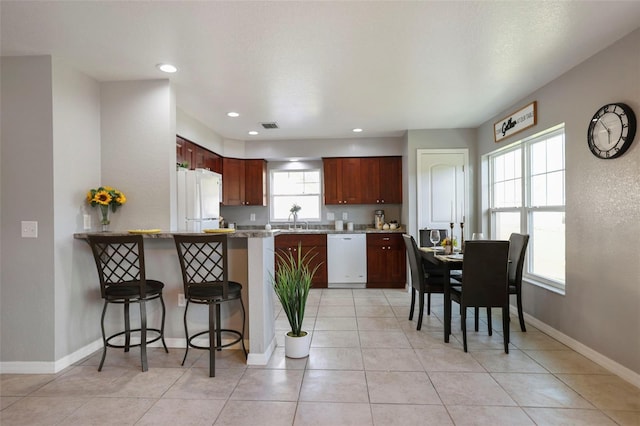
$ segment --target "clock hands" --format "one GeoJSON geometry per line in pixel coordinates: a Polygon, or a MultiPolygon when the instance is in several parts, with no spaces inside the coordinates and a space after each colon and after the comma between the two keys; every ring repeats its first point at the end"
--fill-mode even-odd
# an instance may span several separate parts
{"type": "Polygon", "coordinates": [[[608,144],[612,143],[611,142],[610,140],[611,132],[610,128],[605,125],[603,120],[601,119],[597,121],[604,127],[607,132],[608,138],[608,144]]]}

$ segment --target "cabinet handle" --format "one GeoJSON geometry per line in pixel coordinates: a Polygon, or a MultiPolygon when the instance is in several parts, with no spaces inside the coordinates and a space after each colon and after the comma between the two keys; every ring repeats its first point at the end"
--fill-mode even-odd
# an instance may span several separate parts
{"type": "Polygon", "coordinates": [[[384,237],[383,240],[385,241],[389,241],[390,239],[390,237],[384,237]]]}

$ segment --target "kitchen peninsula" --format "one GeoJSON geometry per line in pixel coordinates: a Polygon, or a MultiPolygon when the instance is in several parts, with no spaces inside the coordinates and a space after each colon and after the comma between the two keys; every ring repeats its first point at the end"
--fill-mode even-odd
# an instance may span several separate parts
{"type": "MultiPolygon", "coordinates": [[[[259,229],[239,229],[232,233],[226,234],[229,238],[229,279],[243,283],[243,292],[242,297],[247,307],[247,330],[249,354],[247,360],[248,365],[266,365],[276,345],[275,326],[275,300],[270,280],[274,269],[275,251],[275,236],[282,234],[322,234],[349,233],[377,234],[394,233],[400,235],[405,229],[387,230],[382,231],[368,228],[363,228],[353,231],[338,231],[330,229],[315,229],[291,231],[284,229],[263,230],[259,229]]],[[[159,280],[165,284],[164,295],[166,310],[165,335],[168,346],[178,348],[185,347],[183,323],[184,307],[177,306],[178,296],[183,290],[177,254],[173,240],[174,232],[160,232],[152,234],[144,234],[145,242],[145,258],[147,278],[159,280]]],[[[223,308],[223,316],[230,328],[241,329],[241,318],[239,313],[235,313],[229,317],[223,308]]],[[[207,321],[206,310],[194,310],[188,319],[198,323],[198,327],[204,326],[207,321]]],[[[146,309],[150,324],[159,321],[160,309],[154,304],[150,303],[146,309]]],[[[74,239],[86,239],[89,233],[75,233],[74,239]]],[[[122,319],[114,318],[112,322],[116,324],[122,319]]],[[[127,234],[112,231],[112,235],[127,234]]],[[[94,289],[98,291],[97,276],[94,289]]],[[[87,243],[86,249],[89,254],[90,249],[87,243]]]]}

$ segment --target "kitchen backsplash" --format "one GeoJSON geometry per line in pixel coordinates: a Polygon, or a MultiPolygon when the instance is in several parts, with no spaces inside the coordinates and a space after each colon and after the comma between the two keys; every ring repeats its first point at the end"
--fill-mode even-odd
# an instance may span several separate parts
{"type": "MultiPolygon", "coordinates": [[[[398,204],[391,205],[357,205],[347,207],[333,206],[322,206],[322,220],[318,222],[309,222],[310,227],[314,225],[333,225],[336,220],[342,220],[345,224],[346,229],[346,222],[353,222],[355,226],[373,226],[374,216],[374,210],[384,209],[385,213],[385,222],[396,221],[401,222],[401,210],[402,206],[398,204]],[[327,220],[327,213],[334,213],[335,220],[331,220],[327,220]],[[346,212],[347,214],[347,219],[343,220],[341,215],[346,212]]],[[[226,223],[234,222],[239,226],[255,226],[262,227],[269,222],[273,225],[284,224],[283,222],[270,222],[269,215],[269,207],[233,206],[221,206],[220,212],[226,223]],[[252,221],[251,214],[255,215],[255,220],[252,221]]]]}

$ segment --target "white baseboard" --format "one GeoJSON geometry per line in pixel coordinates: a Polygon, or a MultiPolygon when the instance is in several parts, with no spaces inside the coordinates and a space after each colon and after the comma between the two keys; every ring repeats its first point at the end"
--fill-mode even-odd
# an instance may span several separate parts
{"type": "Polygon", "coordinates": [[[90,355],[103,346],[102,339],[99,339],[58,360],[54,362],[24,362],[20,361],[14,362],[0,362],[0,373],[5,374],[54,374],[59,372],[90,355]]]}
{"type": "Polygon", "coordinates": [[[275,349],[277,342],[275,336],[274,337],[267,347],[264,353],[259,353],[251,352],[248,354],[247,363],[249,365],[266,365],[275,349]]]}
{"type": "MultiPolygon", "coordinates": [[[[626,381],[640,388],[640,374],[635,372],[574,339],[553,328],[547,324],[524,312],[525,321],[589,359],[626,381]]],[[[510,304],[510,312],[517,317],[517,308],[510,304]]]]}

